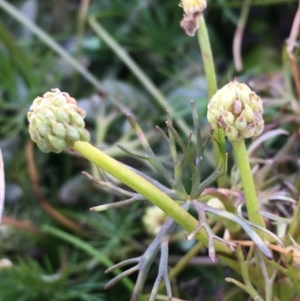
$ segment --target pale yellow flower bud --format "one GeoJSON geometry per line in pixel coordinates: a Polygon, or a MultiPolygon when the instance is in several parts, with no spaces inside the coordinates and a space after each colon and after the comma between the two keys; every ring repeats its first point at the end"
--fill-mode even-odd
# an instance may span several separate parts
{"type": "MultiPolygon", "coordinates": [[[[223,204],[218,198],[214,197],[210,199],[209,199],[207,203],[207,205],[208,205],[214,208],[222,210],[225,210],[225,208],[223,204]]],[[[212,221],[216,222],[222,220],[222,221],[225,220],[221,218],[216,215],[211,213],[207,213],[207,215],[212,221]]]]}
{"type": "Polygon", "coordinates": [[[142,219],[146,232],[151,235],[156,236],[164,223],[167,216],[166,216],[165,212],[160,209],[160,208],[155,206],[151,206],[146,209],[146,212],[142,219]]]}
{"type": "Polygon", "coordinates": [[[207,119],[211,123],[213,130],[220,126],[224,128],[225,133],[230,141],[238,141],[242,139],[260,135],[264,126],[264,121],[262,116],[263,110],[262,102],[259,96],[258,96],[245,84],[234,81],[226,85],[221,89],[217,91],[208,104],[207,119]]]}
{"type": "Polygon", "coordinates": [[[37,143],[38,147],[45,152],[53,152],[58,153],[68,146],[72,147],[75,141],[88,141],[90,138],[88,131],[84,128],[85,126],[84,119],[86,114],[84,110],[78,107],[75,99],[71,97],[68,93],[62,92],[58,89],[53,89],[53,90],[44,94],[43,97],[37,97],[34,101],[27,115],[29,123],[29,132],[32,140],[37,143]]]}
{"type": "Polygon", "coordinates": [[[201,12],[205,9],[207,4],[206,5],[206,0],[182,0],[179,6],[183,8],[185,14],[189,15],[201,12]]]}

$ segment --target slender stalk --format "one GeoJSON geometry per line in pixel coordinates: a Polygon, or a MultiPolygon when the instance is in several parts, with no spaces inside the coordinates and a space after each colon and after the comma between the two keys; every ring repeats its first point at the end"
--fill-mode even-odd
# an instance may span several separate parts
{"type": "Polygon", "coordinates": [[[264,301],[259,295],[255,288],[254,287],[250,279],[249,268],[250,261],[252,258],[254,248],[250,248],[250,249],[245,260],[244,257],[242,250],[240,246],[237,246],[237,256],[241,266],[242,277],[245,284],[245,285],[237,281],[236,282],[232,281],[233,282],[238,286],[246,291],[254,300],[259,301],[264,301]]]}
{"type": "MultiPolygon", "coordinates": [[[[194,257],[199,253],[202,248],[203,250],[203,244],[200,242],[199,242],[193,246],[177,263],[171,270],[169,273],[169,279],[172,280],[184,269],[191,260],[194,257]]],[[[214,233],[216,233],[223,228],[223,224],[219,223],[215,225],[213,229],[212,229],[214,233]]],[[[161,289],[163,288],[163,284],[162,282],[159,289],[161,289]]]]}
{"type": "MultiPolygon", "coordinates": [[[[210,44],[209,37],[205,21],[203,14],[199,15],[199,28],[197,32],[198,41],[200,48],[202,56],[205,73],[207,84],[208,96],[210,100],[217,91],[217,82],[215,69],[213,56],[210,44]]],[[[214,154],[216,159],[215,162],[219,162],[219,149],[218,144],[214,141],[218,141],[218,136],[217,131],[214,131],[213,136],[215,140],[213,140],[213,148],[214,154]]],[[[218,187],[227,187],[226,173],[217,179],[218,187]]]]}
{"type": "Polygon", "coordinates": [[[251,285],[250,287],[240,282],[235,279],[228,277],[224,279],[226,282],[233,283],[238,287],[248,293],[251,297],[256,298],[253,300],[260,301],[264,301],[257,293],[255,289],[251,285]]]}
{"type": "Polygon", "coordinates": [[[217,89],[217,83],[214,63],[213,56],[210,44],[209,38],[205,21],[204,16],[201,14],[199,18],[199,28],[197,32],[198,41],[200,48],[203,60],[204,68],[207,82],[208,90],[208,98],[210,99],[216,93],[217,89]]]}
{"type": "Polygon", "coordinates": [[[244,193],[249,221],[250,221],[265,228],[265,223],[263,217],[258,213],[259,207],[253,179],[249,162],[246,148],[244,140],[242,140],[235,142],[231,142],[234,150],[236,162],[240,172],[244,193]]]}
{"type": "Polygon", "coordinates": [[[260,251],[255,248],[255,258],[257,262],[257,265],[260,266],[260,269],[264,279],[265,285],[265,301],[272,301],[273,299],[273,289],[274,281],[278,271],[275,268],[272,272],[270,277],[269,275],[269,271],[268,271],[265,259],[261,254],[260,251]]]}

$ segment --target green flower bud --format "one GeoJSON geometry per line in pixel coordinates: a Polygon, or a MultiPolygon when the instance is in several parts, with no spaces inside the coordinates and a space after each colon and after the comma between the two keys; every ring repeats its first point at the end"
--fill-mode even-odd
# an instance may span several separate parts
{"type": "Polygon", "coordinates": [[[74,142],[80,140],[80,134],[76,127],[68,125],[69,124],[65,124],[65,125],[67,129],[67,133],[66,137],[69,141],[74,142]]]}
{"type": "Polygon", "coordinates": [[[79,128],[80,140],[83,141],[89,141],[90,137],[90,135],[88,131],[84,128],[80,129],[79,128]]]}
{"type": "MultiPolygon", "coordinates": [[[[39,129],[39,132],[42,137],[47,137],[47,136],[50,131],[50,125],[46,123],[41,119],[37,117],[33,120],[33,124],[39,129]]],[[[35,142],[37,142],[36,140],[35,142]]]]}
{"type": "Polygon", "coordinates": [[[83,128],[85,124],[84,123],[82,116],[78,117],[80,116],[74,112],[73,112],[69,114],[71,118],[72,123],[76,125],[78,127],[83,128]]]}
{"type": "Polygon", "coordinates": [[[85,126],[84,119],[86,115],[85,111],[77,106],[77,101],[68,94],[69,93],[62,92],[58,89],[53,89],[53,90],[44,94],[43,97],[38,97],[34,100],[29,112],[26,114],[29,122],[29,131],[31,139],[36,142],[39,148],[44,152],[53,152],[58,153],[68,146],[72,147],[75,141],[89,141],[90,137],[89,132],[84,128],[85,126]]]}
{"type": "Polygon", "coordinates": [[[242,139],[260,135],[264,126],[264,121],[262,116],[263,110],[262,102],[259,96],[256,95],[247,85],[233,81],[226,85],[221,89],[217,91],[208,104],[207,119],[211,124],[213,129],[222,126],[227,136],[230,141],[238,141],[242,139]]]}
{"type": "Polygon", "coordinates": [[[57,137],[59,136],[54,136],[50,134],[48,134],[48,140],[53,148],[52,152],[58,153],[62,150],[67,147],[67,143],[65,139],[61,138],[57,137]]]}
{"type": "Polygon", "coordinates": [[[246,118],[244,110],[243,110],[239,117],[234,121],[234,127],[238,130],[242,131],[242,130],[246,129],[247,125],[247,118],[246,118]]]}
{"type": "MultiPolygon", "coordinates": [[[[225,210],[225,208],[222,202],[217,198],[213,197],[208,200],[207,205],[208,205],[214,208],[222,210],[225,210]]],[[[212,221],[216,222],[222,220],[223,223],[225,219],[220,217],[216,215],[211,213],[207,213],[207,215],[212,221]]]]}
{"type": "Polygon", "coordinates": [[[40,137],[36,142],[40,150],[46,153],[47,153],[51,152],[53,148],[50,143],[48,139],[49,138],[44,138],[40,137]]]}
{"type": "Polygon", "coordinates": [[[238,129],[235,128],[235,127],[227,125],[225,129],[225,133],[229,140],[232,141],[237,140],[238,135],[239,133],[238,129]]]}
{"type": "Polygon", "coordinates": [[[67,112],[59,110],[58,111],[57,113],[56,111],[56,120],[61,123],[65,122],[68,123],[70,122],[70,116],[67,112]]]}
{"type": "Polygon", "coordinates": [[[51,120],[52,129],[52,133],[56,136],[60,138],[62,138],[66,137],[67,131],[63,123],[56,122],[53,120],[51,120]]]}

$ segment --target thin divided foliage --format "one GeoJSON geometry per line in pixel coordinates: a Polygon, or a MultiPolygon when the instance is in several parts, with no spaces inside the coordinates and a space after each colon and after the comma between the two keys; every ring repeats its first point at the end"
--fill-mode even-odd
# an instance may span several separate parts
{"type": "MultiPolygon", "coordinates": [[[[0,230],[0,300],[151,300],[238,300],[296,300],[299,295],[299,174],[298,169],[300,84],[299,75],[299,21],[300,9],[294,0],[238,1],[182,1],[183,12],[178,3],[150,1],[56,1],[45,3],[33,0],[21,1],[0,1],[0,63],[3,71],[0,75],[0,144],[4,163],[0,171],[5,174],[6,202],[0,230]],[[37,143],[41,127],[57,153],[62,134],[56,128],[58,119],[48,111],[44,126],[36,123],[34,107],[30,107],[33,99],[54,87],[70,93],[77,101],[76,105],[86,112],[85,125],[89,131],[94,148],[87,142],[73,140],[61,155],[42,154],[34,148],[27,132],[26,112],[31,125],[30,136],[37,143]],[[225,105],[211,132],[206,119],[207,104],[220,86],[232,80],[236,91],[229,109],[225,105]],[[261,120],[245,95],[235,87],[238,81],[245,82],[253,90],[250,102],[257,93],[263,102],[265,127],[260,136],[250,138],[249,131],[261,120]],[[240,122],[238,134],[233,130],[229,113],[240,121],[243,116],[241,106],[247,114],[247,123],[240,122]],[[246,143],[234,139],[246,133],[246,143]],[[202,263],[211,265],[208,278],[208,269],[202,263]],[[272,21],[275,14],[279,22],[272,21]]],[[[58,127],[65,132],[69,125],[65,120],[58,127]]],[[[1,177],[0,188],[4,194],[4,177],[1,177]]],[[[48,101],[45,93],[42,103],[48,101]]]]}

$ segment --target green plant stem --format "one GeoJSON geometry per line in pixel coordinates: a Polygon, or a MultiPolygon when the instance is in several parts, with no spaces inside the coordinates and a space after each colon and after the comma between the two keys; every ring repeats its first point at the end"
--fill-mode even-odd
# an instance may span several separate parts
{"type": "MultiPolygon", "coordinates": [[[[134,190],[142,195],[154,204],[162,209],[166,214],[172,218],[185,229],[191,233],[198,225],[198,221],[187,212],[181,206],[152,184],[121,163],[107,155],[87,142],[78,141],[74,144],[73,148],[91,162],[92,162],[134,190]]],[[[217,251],[221,251],[227,258],[226,263],[234,269],[239,270],[238,264],[230,258],[233,254],[229,247],[222,242],[216,241],[215,247],[217,251]]],[[[204,230],[201,230],[196,236],[198,240],[207,246],[207,236],[204,230]]]]}
{"type": "Polygon", "coordinates": [[[228,277],[224,279],[226,282],[233,283],[238,287],[243,290],[252,297],[256,299],[253,300],[260,301],[264,301],[259,295],[258,297],[257,291],[251,285],[250,287],[240,282],[235,279],[228,277]]]}
{"type": "Polygon", "coordinates": [[[259,295],[257,291],[254,287],[252,282],[249,276],[253,276],[249,273],[249,263],[252,258],[253,254],[253,247],[251,247],[248,254],[246,259],[244,259],[243,250],[242,252],[241,246],[237,246],[236,250],[237,252],[237,256],[241,266],[241,272],[244,284],[234,279],[230,278],[225,278],[225,281],[234,283],[236,285],[245,291],[255,300],[260,301],[264,301],[259,295]]]}
{"type": "Polygon", "coordinates": [[[209,100],[216,93],[217,89],[217,83],[214,63],[213,56],[210,44],[209,38],[205,21],[203,14],[201,14],[199,18],[199,28],[197,32],[198,41],[202,55],[204,68],[207,82],[208,96],[209,100]]]}
{"type": "MultiPolygon", "coordinates": [[[[149,182],[121,163],[107,155],[87,142],[77,141],[72,148],[77,151],[87,159],[95,164],[134,190],[142,195],[156,205],[166,212],[166,214],[178,221],[186,230],[192,231],[197,225],[197,221],[187,212],[180,207],[180,205],[175,202],[160,190],[149,182]]],[[[229,252],[229,248],[226,248],[229,252]]]]}
{"type": "MultiPolygon", "coordinates": [[[[137,174],[126,166],[107,155],[87,142],[83,142],[79,141],[74,144],[73,149],[80,153],[82,155],[88,160],[107,172],[134,190],[142,195],[165,212],[169,216],[173,219],[187,231],[190,233],[198,226],[198,221],[186,211],[181,206],[160,190],[142,177],[137,174]]],[[[231,268],[239,273],[240,273],[240,265],[235,259],[232,251],[228,245],[216,239],[215,244],[215,248],[218,253],[219,260],[221,260],[231,268]]],[[[194,236],[206,246],[208,245],[207,234],[203,228],[194,236]]],[[[253,267],[249,267],[249,273],[253,276],[253,280],[256,285],[261,285],[258,280],[259,278],[256,271],[253,267]]]]}
{"type": "MultiPolygon", "coordinates": [[[[197,32],[198,42],[200,47],[205,73],[207,83],[208,99],[211,99],[217,91],[217,84],[216,75],[213,56],[210,44],[209,37],[205,21],[203,14],[199,15],[199,28],[197,32]]],[[[219,149],[217,141],[219,141],[217,131],[214,131],[213,136],[214,140],[213,141],[213,149],[215,157],[215,162],[219,162],[219,149]]],[[[218,178],[217,182],[219,187],[227,187],[227,183],[226,174],[225,174],[218,178]]]]}
{"type": "MultiPolygon", "coordinates": [[[[250,221],[265,228],[265,223],[263,217],[258,213],[259,207],[253,179],[251,170],[248,158],[247,151],[244,140],[243,139],[239,141],[232,142],[232,144],[234,151],[236,163],[239,169],[245,198],[248,215],[249,221],[250,221]]],[[[260,235],[264,235],[260,232],[259,233],[260,235]]]]}

